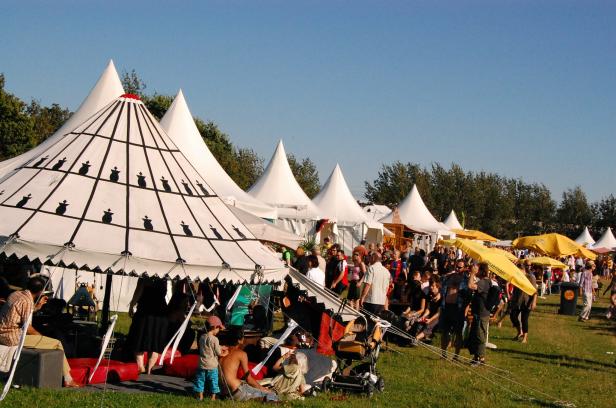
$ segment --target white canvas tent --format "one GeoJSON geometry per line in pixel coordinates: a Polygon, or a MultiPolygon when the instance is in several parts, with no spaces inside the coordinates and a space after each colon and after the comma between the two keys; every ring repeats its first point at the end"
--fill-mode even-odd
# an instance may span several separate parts
{"type": "Polygon", "coordinates": [[[185,99],[182,91],[180,90],[173,102],[161,120],[160,125],[199,173],[209,181],[210,185],[219,196],[228,204],[236,207],[262,218],[277,219],[277,210],[272,206],[265,204],[242,190],[225,171],[210,151],[201,136],[196,126],[185,99]]]}
{"type": "Polygon", "coordinates": [[[588,227],[585,227],[583,231],[575,240],[575,242],[581,245],[586,246],[592,246],[595,242],[595,241],[592,237],[588,229],[588,227]]]}
{"type": "Polygon", "coordinates": [[[126,274],[202,279],[280,281],[287,272],[280,260],[259,242],[218,197],[205,179],[194,169],[138,98],[133,95],[124,95],[115,100],[0,182],[0,250],[5,254],[72,268],[126,274]]]}
{"type": "Polygon", "coordinates": [[[313,202],[318,208],[322,218],[328,219],[330,223],[336,223],[334,241],[341,244],[346,253],[350,254],[352,250],[355,246],[359,245],[360,241],[368,236],[368,239],[373,242],[378,242],[382,241],[383,235],[383,225],[367,216],[353,196],[345,180],[340,167],[337,163],[334,169],[318,194],[314,197],[313,202]]]}
{"type": "MultiPolygon", "coordinates": [[[[447,226],[436,220],[425,205],[415,184],[410,192],[399,205],[398,210],[401,222],[412,230],[432,235],[445,236],[450,236],[453,234],[447,226]]],[[[393,211],[378,221],[383,223],[393,223],[394,212],[393,211]]]]}
{"type": "Polygon", "coordinates": [[[377,221],[385,216],[391,212],[390,208],[384,205],[373,204],[369,205],[363,207],[362,209],[371,220],[377,221]]]}
{"type": "Polygon", "coordinates": [[[446,227],[453,230],[453,229],[457,229],[462,230],[464,229],[458,220],[458,219],[454,210],[452,209],[450,213],[443,223],[446,227]]]}
{"type": "Polygon", "coordinates": [[[277,208],[278,212],[278,217],[276,224],[302,237],[308,236],[313,230],[316,220],[320,218],[319,210],[304,192],[294,177],[288,161],[282,141],[280,141],[270,161],[261,176],[247,192],[251,195],[261,201],[277,208]]]}
{"type": "Polygon", "coordinates": [[[0,180],[17,168],[40,156],[41,153],[56,143],[67,133],[75,128],[102,108],[124,93],[124,91],[119,77],[111,59],[95,85],[79,107],[61,127],[61,128],[39,145],[28,151],[16,157],[0,162],[0,180]]]}
{"type": "Polygon", "coordinates": [[[608,227],[602,235],[592,246],[592,248],[604,248],[612,250],[616,248],[616,239],[614,236],[610,227],[608,227]]]}

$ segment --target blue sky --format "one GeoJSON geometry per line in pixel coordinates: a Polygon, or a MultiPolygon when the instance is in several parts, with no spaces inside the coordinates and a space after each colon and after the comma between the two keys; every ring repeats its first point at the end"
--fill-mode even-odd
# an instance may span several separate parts
{"type": "Polygon", "coordinates": [[[592,201],[616,192],[616,2],[610,1],[213,1],[175,2],[75,1],[33,2],[8,0],[0,4],[0,70],[6,77],[8,90],[27,100],[34,97],[46,104],[56,102],[75,110],[111,57],[120,71],[135,69],[148,85],[148,90],[173,95],[181,86],[194,115],[215,121],[238,146],[251,147],[268,161],[278,139],[283,139],[287,150],[301,157],[308,156],[316,163],[323,182],[338,161],[355,196],[363,196],[363,180],[373,180],[382,164],[397,161],[458,163],[466,170],[484,170],[547,184],[557,201],[565,188],[581,185],[592,201]]]}

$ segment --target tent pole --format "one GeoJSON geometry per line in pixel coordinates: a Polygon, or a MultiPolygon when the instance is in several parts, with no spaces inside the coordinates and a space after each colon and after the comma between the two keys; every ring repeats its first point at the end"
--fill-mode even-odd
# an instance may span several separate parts
{"type": "Polygon", "coordinates": [[[108,272],[106,276],[106,281],[101,318],[101,324],[100,333],[106,333],[109,323],[110,305],[111,292],[113,273],[108,272]]]}

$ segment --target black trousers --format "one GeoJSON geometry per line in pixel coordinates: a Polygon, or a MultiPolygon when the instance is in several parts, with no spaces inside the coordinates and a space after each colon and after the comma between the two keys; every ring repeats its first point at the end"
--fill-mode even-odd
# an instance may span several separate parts
{"type": "Polygon", "coordinates": [[[526,307],[517,307],[513,306],[510,317],[514,327],[523,333],[528,333],[528,324],[529,316],[531,311],[526,307]]]}

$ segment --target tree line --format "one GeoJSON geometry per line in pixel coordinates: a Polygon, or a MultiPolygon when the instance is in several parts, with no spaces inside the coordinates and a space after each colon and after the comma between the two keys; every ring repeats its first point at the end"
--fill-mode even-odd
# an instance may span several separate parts
{"type": "Polygon", "coordinates": [[[383,165],[376,178],[371,182],[365,181],[365,198],[372,203],[383,204],[393,208],[403,200],[415,183],[428,209],[437,219],[444,220],[453,208],[466,229],[477,229],[503,239],[549,232],[560,232],[574,239],[588,225],[595,237],[608,227],[616,225],[616,198],[612,194],[596,202],[590,203],[581,187],[576,186],[565,191],[559,204],[551,197],[549,189],[543,183],[527,183],[520,179],[503,177],[497,174],[483,171],[479,172],[464,171],[458,164],[452,164],[448,169],[437,162],[428,167],[415,163],[403,163],[398,161],[391,164],[383,165]]]}

